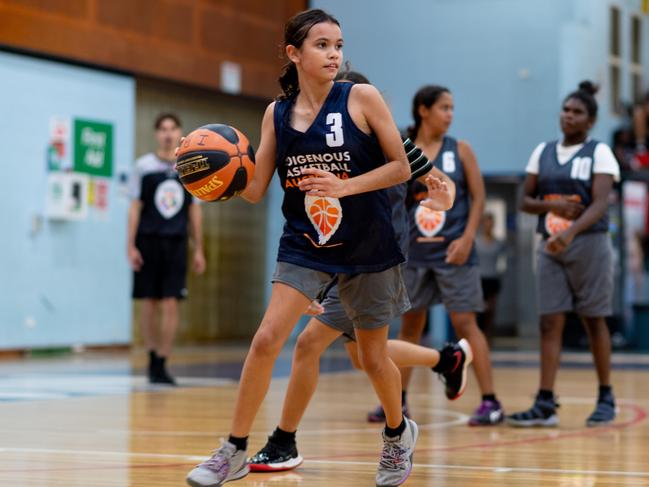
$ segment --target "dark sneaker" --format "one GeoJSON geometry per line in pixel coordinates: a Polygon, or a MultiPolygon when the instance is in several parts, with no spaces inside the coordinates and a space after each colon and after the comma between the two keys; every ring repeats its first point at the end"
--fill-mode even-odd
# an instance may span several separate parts
{"type": "Polygon", "coordinates": [[[588,427],[595,427],[609,424],[615,419],[616,415],[615,399],[613,393],[609,393],[599,397],[595,409],[588,418],[586,422],[588,427]]]}
{"type": "Polygon", "coordinates": [[[541,399],[538,395],[531,409],[510,415],[506,419],[507,424],[516,427],[553,427],[558,426],[559,421],[556,410],[559,406],[554,399],[541,399]]]}
{"type": "Polygon", "coordinates": [[[451,355],[454,361],[454,366],[450,371],[439,374],[446,386],[445,391],[446,395],[449,400],[456,400],[462,395],[465,389],[467,381],[467,375],[468,367],[472,361],[473,357],[472,350],[467,340],[463,339],[453,345],[448,345],[441,350],[439,354],[446,354],[451,355]]]}
{"type": "Polygon", "coordinates": [[[504,419],[504,409],[499,401],[483,400],[469,420],[468,424],[471,426],[488,426],[500,424],[504,419]]]}
{"type": "Polygon", "coordinates": [[[161,367],[151,376],[150,376],[149,380],[151,384],[162,384],[167,385],[176,386],[176,380],[171,376],[169,374],[165,367],[161,367]]]}
{"type": "MultiPolygon", "coordinates": [[[[367,421],[371,423],[384,423],[386,420],[385,413],[382,406],[378,405],[374,410],[369,412],[367,417],[367,421]]],[[[410,418],[409,410],[407,404],[402,405],[402,413],[406,418],[410,418]]]]}
{"type": "Polygon", "coordinates": [[[376,487],[390,487],[402,485],[406,481],[412,470],[412,462],[413,454],[418,435],[418,428],[415,422],[406,418],[406,427],[403,433],[399,437],[391,438],[386,437],[383,431],[383,436],[384,444],[379,465],[376,476],[376,487]]]}
{"type": "Polygon", "coordinates": [[[251,472],[269,472],[290,470],[296,468],[303,462],[303,458],[299,455],[295,443],[287,447],[273,442],[269,436],[267,443],[258,453],[248,460],[251,472]]]}
{"type": "Polygon", "coordinates": [[[190,472],[186,478],[187,483],[193,487],[218,487],[227,482],[245,477],[249,472],[249,468],[246,461],[246,450],[237,450],[236,446],[227,441],[223,440],[221,446],[209,459],[200,464],[190,472]]]}
{"type": "Polygon", "coordinates": [[[153,384],[176,385],[175,379],[171,376],[169,374],[166,368],[166,358],[158,356],[155,352],[150,352],[149,356],[148,377],[150,383],[153,384]]]}
{"type": "Polygon", "coordinates": [[[148,378],[150,382],[152,382],[156,374],[158,366],[158,358],[157,354],[153,351],[149,351],[149,360],[147,372],[148,378]]]}

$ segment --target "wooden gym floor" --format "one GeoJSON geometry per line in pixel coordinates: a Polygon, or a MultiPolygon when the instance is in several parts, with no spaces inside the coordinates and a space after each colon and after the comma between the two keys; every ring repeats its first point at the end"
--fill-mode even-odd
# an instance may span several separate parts
{"type": "MultiPolygon", "coordinates": [[[[0,361],[0,486],[182,486],[186,472],[218,445],[219,437],[226,436],[244,348],[238,347],[180,350],[171,365],[184,386],[172,389],[148,386],[142,376],[143,352],[88,353],[54,358],[7,360],[0,361]]],[[[619,403],[619,418],[613,426],[589,430],[583,425],[594,404],[595,382],[588,354],[565,354],[558,386],[561,427],[549,430],[517,430],[506,427],[470,428],[464,424],[480,397],[472,376],[466,395],[453,404],[445,401],[442,385],[429,370],[418,370],[413,378],[410,408],[421,429],[413,473],[406,486],[568,486],[649,485],[649,428],[646,417],[649,406],[649,356],[616,354],[613,380],[619,403]]],[[[351,371],[341,349],[334,349],[323,361],[324,373],[314,400],[298,433],[298,447],[306,462],[296,471],[273,474],[252,474],[234,485],[253,487],[308,486],[372,486],[380,448],[380,427],[364,423],[366,411],[377,404],[369,382],[361,373],[351,371]]],[[[521,353],[495,353],[497,392],[509,412],[528,407],[537,384],[536,354],[521,353]]],[[[290,359],[290,351],[281,356],[270,392],[258,416],[251,437],[251,453],[260,448],[279,417],[290,359]]]]}

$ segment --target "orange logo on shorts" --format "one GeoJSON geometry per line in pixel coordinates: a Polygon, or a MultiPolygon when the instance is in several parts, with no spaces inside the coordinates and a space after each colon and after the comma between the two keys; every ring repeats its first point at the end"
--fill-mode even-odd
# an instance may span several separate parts
{"type": "Polygon", "coordinates": [[[433,237],[439,233],[445,224],[446,212],[432,210],[426,207],[419,205],[415,214],[415,222],[421,234],[428,238],[433,237]]]}
{"type": "Polygon", "coordinates": [[[339,227],[343,217],[342,208],[338,199],[329,197],[316,197],[305,194],[305,209],[309,219],[318,233],[319,238],[318,245],[323,245],[327,243],[339,227]]]}
{"type": "Polygon", "coordinates": [[[574,222],[559,216],[552,212],[548,212],[545,217],[545,228],[549,235],[554,235],[569,228],[574,222]]]}

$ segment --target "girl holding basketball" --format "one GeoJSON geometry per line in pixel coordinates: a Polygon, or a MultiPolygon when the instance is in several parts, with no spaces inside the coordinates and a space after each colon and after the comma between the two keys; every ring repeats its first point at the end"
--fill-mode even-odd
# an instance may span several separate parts
{"type": "MultiPolygon", "coordinates": [[[[484,185],[475,155],[469,144],[446,135],[453,118],[453,97],[448,89],[440,86],[425,86],[418,91],[413,100],[412,113],[415,124],[409,130],[408,136],[440,170],[453,180],[456,189],[455,204],[446,212],[433,211],[418,204],[426,195],[426,187],[418,181],[411,182],[409,189],[410,242],[408,263],[404,275],[412,309],[403,316],[399,339],[418,344],[425,325],[427,308],[442,301],[448,313],[457,336],[467,340],[473,351],[474,370],[483,396],[481,404],[469,421],[470,425],[491,425],[503,421],[503,409],[494,392],[488,344],[476,321],[476,312],[483,310],[483,300],[474,242],[475,235],[483,212],[485,197],[484,185]]],[[[407,412],[406,395],[411,373],[411,368],[402,368],[403,398],[404,412],[407,412]]],[[[380,406],[368,415],[369,422],[380,422],[385,415],[380,406]]],[[[449,398],[453,396],[453,390],[446,390],[449,398]]]]}
{"type": "Polygon", "coordinates": [[[527,165],[521,209],[526,212],[539,215],[537,231],[543,238],[537,252],[537,286],[541,336],[541,370],[540,387],[533,405],[529,410],[513,414],[506,419],[509,424],[520,427],[539,426],[554,426],[558,425],[557,406],[553,390],[560,359],[561,346],[566,312],[575,311],[580,317],[588,336],[599,383],[599,392],[595,409],[586,421],[588,427],[609,424],[615,417],[615,401],[610,382],[611,341],[605,318],[612,313],[613,285],[613,263],[607,216],[608,198],[615,180],[619,180],[619,166],[610,148],[605,144],[589,138],[589,133],[596,120],[598,108],[595,98],[596,88],[590,81],[580,83],[578,90],[568,95],[563,103],[560,119],[563,140],[540,144],[533,152],[527,165]]]}
{"type": "MultiPolygon", "coordinates": [[[[346,340],[345,347],[355,368],[363,369],[359,356],[353,322],[348,317],[341,303],[338,290],[335,285],[327,294],[322,303],[313,302],[307,313],[313,316],[297,339],[293,356],[290,379],[284,399],[281,420],[263,448],[249,460],[251,471],[279,471],[293,469],[302,464],[302,458],[298,453],[296,442],[296,433],[303,415],[317,387],[321,354],[342,334],[346,340]]],[[[453,392],[452,399],[460,397],[466,385],[467,370],[472,358],[471,349],[466,341],[448,345],[441,350],[437,350],[398,340],[388,340],[387,349],[390,358],[399,366],[423,366],[438,374],[453,392]]],[[[387,189],[392,212],[392,221],[396,236],[404,256],[408,249],[409,224],[404,202],[408,184],[404,183],[387,189]]],[[[430,193],[426,204],[432,209],[444,211],[449,209],[453,203],[455,190],[452,181],[426,160],[426,164],[421,166],[421,175],[431,174],[445,182],[435,194],[430,193]]],[[[355,71],[344,71],[337,76],[337,80],[369,84],[367,78],[355,71]]],[[[407,150],[413,177],[417,176],[421,151],[407,150]]]]}
{"type": "Polygon", "coordinates": [[[354,324],[360,360],[386,412],[386,425],[383,435],[384,444],[375,484],[382,486],[401,485],[410,474],[412,455],[418,434],[417,425],[401,415],[400,372],[387,354],[387,321],[407,310],[409,305],[399,266],[404,259],[395,239],[388,199],[383,189],[403,182],[410,178],[410,168],[394,121],[379,92],[373,86],[333,82],[342,61],[342,34],[337,20],[321,10],[308,10],[290,19],[285,28],[285,49],[289,60],[280,78],[283,95],[265,110],[254,178],[241,197],[251,202],[259,202],[264,195],[276,168],[284,191],[282,210],[286,221],[281,239],[269,306],[254,337],[244,365],[229,438],[212,456],[189,473],[187,480],[192,486],[219,486],[226,482],[244,477],[249,471],[246,459],[247,439],[252,423],[269,387],[273,364],[299,318],[333,279],[337,279],[341,303],[354,324]]]}

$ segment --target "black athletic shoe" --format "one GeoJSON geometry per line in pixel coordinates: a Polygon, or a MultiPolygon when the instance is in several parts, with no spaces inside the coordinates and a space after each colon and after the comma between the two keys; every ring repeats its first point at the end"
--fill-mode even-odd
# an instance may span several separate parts
{"type": "Polygon", "coordinates": [[[176,382],[174,378],[169,374],[166,368],[166,359],[156,356],[152,361],[149,368],[149,382],[152,384],[158,384],[175,386],[176,382]]]}
{"type": "Polygon", "coordinates": [[[278,445],[271,440],[269,436],[267,443],[258,453],[248,460],[251,472],[272,472],[290,470],[296,468],[303,462],[303,458],[299,455],[295,443],[289,446],[278,445]]]}
{"type": "Polygon", "coordinates": [[[607,425],[615,419],[616,415],[615,399],[613,393],[612,392],[599,396],[595,409],[588,418],[586,422],[588,427],[607,425]]]}
{"type": "Polygon", "coordinates": [[[558,426],[559,421],[556,410],[559,406],[554,399],[546,400],[537,396],[533,405],[529,410],[513,414],[506,417],[507,424],[516,427],[551,427],[558,426]]]}
{"type": "Polygon", "coordinates": [[[158,357],[155,351],[150,351],[149,354],[149,360],[147,372],[148,372],[148,378],[151,383],[156,374],[158,361],[158,357]]]}
{"type": "Polygon", "coordinates": [[[472,361],[473,357],[472,350],[467,340],[463,339],[454,344],[448,345],[441,350],[439,354],[444,354],[451,355],[454,362],[453,368],[446,372],[439,374],[445,384],[445,391],[446,395],[449,400],[456,400],[462,395],[465,389],[467,381],[467,373],[468,367],[472,361]]]}
{"type": "Polygon", "coordinates": [[[154,376],[150,377],[150,384],[159,384],[175,386],[177,385],[175,379],[168,373],[166,369],[162,369],[157,372],[154,376]]]}
{"type": "MultiPolygon", "coordinates": [[[[371,423],[384,423],[386,420],[385,412],[382,406],[378,405],[375,409],[369,412],[367,416],[367,421],[371,423]]],[[[402,404],[402,413],[405,418],[410,418],[409,410],[407,404],[402,404]]]]}

